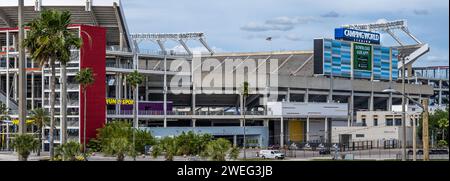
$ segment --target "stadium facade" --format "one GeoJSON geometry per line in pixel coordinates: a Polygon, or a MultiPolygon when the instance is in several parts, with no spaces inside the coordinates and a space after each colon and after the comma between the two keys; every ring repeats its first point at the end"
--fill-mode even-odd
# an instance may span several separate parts
{"type": "MultiPolygon", "coordinates": [[[[203,33],[161,34],[130,34],[120,0],[71,0],[67,1],[45,0],[25,0],[25,21],[29,22],[44,9],[69,10],[73,17],[73,27],[83,39],[91,36],[92,43],[86,44],[79,50],[74,50],[74,55],[68,67],[68,129],[69,139],[82,142],[84,104],[80,87],[74,80],[74,76],[81,68],[92,67],[96,75],[96,84],[88,89],[86,139],[94,138],[98,128],[108,121],[133,119],[132,106],[134,100],[138,101],[138,112],[139,128],[148,130],[158,137],[175,135],[188,131],[210,134],[228,139],[238,145],[242,145],[245,134],[248,146],[266,146],[310,142],[331,142],[333,127],[357,127],[357,111],[392,111],[392,105],[399,105],[402,101],[402,96],[383,92],[387,88],[401,89],[401,58],[408,56],[406,94],[416,100],[432,97],[432,103],[440,106],[448,104],[448,67],[439,67],[439,76],[432,77],[428,68],[412,68],[412,63],[430,49],[424,44],[394,47],[385,47],[377,44],[376,35],[369,35],[373,40],[364,42],[358,41],[361,37],[311,40],[315,50],[301,51],[288,51],[225,53],[215,53],[207,46],[203,33]],[[136,70],[145,76],[145,81],[138,89],[138,99],[133,99],[133,90],[126,82],[126,75],[136,70]],[[197,53],[191,51],[185,43],[187,39],[199,40],[209,52],[197,53]],[[183,53],[168,51],[163,44],[168,40],[176,40],[187,50],[183,53]],[[144,41],[155,42],[162,50],[152,52],[139,49],[139,43],[144,41]],[[249,94],[243,101],[242,86],[243,81],[249,82],[249,94]]],[[[17,119],[18,56],[17,49],[17,2],[9,0],[0,2],[0,101],[8,107],[12,118],[17,119]]],[[[37,63],[27,58],[27,105],[30,110],[39,107],[49,108],[49,69],[45,67],[40,68],[37,63]]],[[[15,128],[14,122],[3,120],[2,125],[2,135],[13,132],[15,128]]],[[[48,137],[48,126],[45,133],[48,137]]]]}

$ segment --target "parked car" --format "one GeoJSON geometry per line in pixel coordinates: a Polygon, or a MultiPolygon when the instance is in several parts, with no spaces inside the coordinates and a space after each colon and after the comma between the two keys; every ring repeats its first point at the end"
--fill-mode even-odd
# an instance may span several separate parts
{"type": "Polygon", "coordinates": [[[259,152],[259,156],[264,159],[268,158],[275,159],[284,159],[285,157],[284,153],[280,152],[282,151],[276,150],[260,150],[259,152]]]}

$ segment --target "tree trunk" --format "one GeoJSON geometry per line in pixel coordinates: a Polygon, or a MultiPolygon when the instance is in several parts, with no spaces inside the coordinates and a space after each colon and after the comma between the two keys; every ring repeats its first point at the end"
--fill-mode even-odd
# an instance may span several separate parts
{"type": "Polygon", "coordinates": [[[86,105],[87,105],[86,101],[87,101],[86,97],[86,93],[87,89],[85,87],[83,90],[84,101],[83,116],[83,153],[86,153],[86,129],[87,127],[86,122],[87,124],[86,117],[86,105]]]}
{"type": "MultiPolygon", "coordinates": [[[[135,144],[136,140],[134,139],[136,139],[135,132],[137,131],[138,127],[138,122],[137,115],[138,105],[137,103],[138,99],[137,95],[138,97],[138,90],[137,85],[134,89],[134,100],[133,113],[134,129],[136,130],[133,130],[133,149],[137,149],[136,148],[136,142],[135,144]]],[[[136,161],[136,159],[134,156],[133,160],[136,161]]],[[[134,153],[135,150],[133,150],[134,153]]]]}
{"type": "Polygon", "coordinates": [[[19,154],[19,156],[18,160],[21,161],[27,161],[28,159],[29,154],[27,155],[23,155],[19,154]]]}
{"type": "MultiPolygon", "coordinates": [[[[40,145],[42,145],[42,133],[41,129],[42,131],[42,126],[38,129],[40,129],[38,134],[39,144],[40,145]]],[[[37,151],[37,156],[40,156],[41,149],[40,147],[37,151]]]]}
{"type": "Polygon", "coordinates": [[[124,154],[118,154],[117,157],[117,161],[124,161],[124,156],[125,158],[124,154]]]}
{"type": "Polygon", "coordinates": [[[61,119],[60,117],[61,132],[60,130],[61,138],[61,144],[63,144],[67,142],[67,113],[66,115],[67,109],[67,85],[66,68],[66,64],[61,62],[60,65],[60,75],[61,79],[60,86],[60,111],[61,119]]]}
{"type": "Polygon", "coordinates": [[[55,69],[55,58],[52,58],[50,63],[51,69],[51,77],[50,86],[51,90],[50,101],[50,129],[49,134],[50,138],[49,143],[49,153],[51,160],[54,156],[54,137],[55,117],[55,85],[56,81],[55,74],[56,74],[55,69]]]}
{"type": "Polygon", "coordinates": [[[40,137],[41,141],[40,143],[41,145],[41,150],[44,151],[44,145],[45,135],[44,126],[42,126],[41,129],[41,136],[40,134],[41,138],[40,137]]]}

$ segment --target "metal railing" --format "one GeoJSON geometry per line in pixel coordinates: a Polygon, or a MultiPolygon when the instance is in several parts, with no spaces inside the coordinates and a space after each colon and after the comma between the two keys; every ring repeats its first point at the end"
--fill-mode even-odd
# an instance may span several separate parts
{"type": "MultiPolygon", "coordinates": [[[[212,115],[210,116],[217,115],[241,115],[235,112],[217,111],[195,111],[195,115],[212,115]]],[[[133,115],[133,110],[119,110],[121,111],[115,110],[107,110],[107,114],[110,115],[133,115]]],[[[140,115],[164,115],[164,111],[146,110],[139,110],[138,113],[140,115]]],[[[166,115],[192,115],[192,111],[166,111],[166,115]]],[[[247,110],[246,115],[264,115],[264,111],[248,111],[247,110]]]]}

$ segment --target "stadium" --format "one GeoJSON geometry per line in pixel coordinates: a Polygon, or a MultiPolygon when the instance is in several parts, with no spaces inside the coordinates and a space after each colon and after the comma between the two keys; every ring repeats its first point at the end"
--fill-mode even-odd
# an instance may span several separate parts
{"type": "MultiPolygon", "coordinates": [[[[25,0],[25,22],[29,22],[46,8],[71,11],[73,24],[71,28],[86,42],[91,41],[75,52],[67,67],[68,84],[67,125],[69,139],[81,142],[95,137],[96,130],[108,122],[118,120],[133,120],[133,100],[138,102],[138,124],[140,129],[148,130],[156,137],[173,136],[189,131],[211,134],[215,137],[225,138],[242,147],[245,138],[247,146],[259,147],[312,143],[349,142],[353,140],[364,140],[387,139],[401,139],[401,124],[394,115],[391,125],[387,120],[378,120],[376,125],[365,123],[358,112],[372,112],[395,113],[395,105],[402,104],[402,95],[383,91],[389,89],[402,90],[403,72],[405,76],[406,94],[415,100],[430,99],[430,109],[441,109],[448,104],[448,66],[436,67],[413,67],[412,65],[430,50],[429,45],[422,42],[409,31],[405,20],[367,24],[343,25],[335,30],[336,39],[322,38],[311,40],[314,50],[273,51],[269,52],[214,52],[207,43],[205,33],[162,33],[130,32],[123,7],[119,0],[70,0],[66,1],[48,0],[25,0]],[[97,82],[87,90],[87,115],[85,126],[83,115],[85,109],[80,85],[75,82],[74,77],[79,70],[86,67],[93,68],[97,82]],[[380,44],[380,33],[398,30],[414,40],[415,44],[406,45],[391,35],[400,45],[388,48],[380,44]],[[132,87],[127,84],[126,75],[136,70],[145,76],[145,82],[137,87],[137,98],[132,87]],[[371,132],[359,133],[360,128],[388,129],[397,128],[392,137],[373,138],[371,132]],[[200,42],[208,52],[193,52],[187,44],[187,40],[200,42]],[[175,41],[185,49],[181,52],[171,51],[165,46],[165,41],[175,41]],[[146,51],[139,46],[145,42],[156,44],[160,50],[146,51]],[[241,90],[244,82],[249,82],[249,94],[244,96],[241,90]],[[88,134],[83,137],[84,130],[88,134]]],[[[10,109],[10,117],[18,119],[18,63],[18,28],[17,1],[7,0],[0,5],[0,101],[10,109]]],[[[27,58],[27,106],[29,110],[40,107],[49,109],[50,83],[50,72],[47,66],[41,67],[31,59],[27,58]]],[[[15,123],[3,121],[1,125],[2,149],[8,141],[8,135],[17,131],[15,123]]],[[[408,102],[408,114],[419,114],[412,102],[408,102]]],[[[57,97],[57,120],[61,117],[58,92],[57,97]]],[[[412,124],[408,124],[408,141],[413,137],[411,131],[412,124]]],[[[30,126],[29,132],[40,131],[30,126]]],[[[61,134],[57,131],[57,144],[61,134]]],[[[409,116],[410,121],[418,116],[409,116]]],[[[62,127],[57,121],[57,130],[62,127]]],[[[48,126],[44,132],[48,137],[48,126]]],[[[58,67],[56,75],[61,76],[58,67]]],[[[56,92],[60,91],[58,82],[56,92]]]]}

